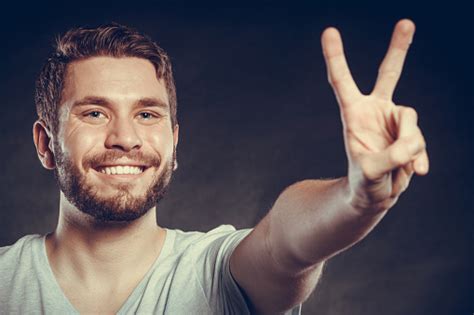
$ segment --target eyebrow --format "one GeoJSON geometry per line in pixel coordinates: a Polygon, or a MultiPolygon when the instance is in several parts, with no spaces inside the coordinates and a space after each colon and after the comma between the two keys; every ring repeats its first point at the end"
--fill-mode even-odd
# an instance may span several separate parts
{"type": "MultiPolygon", "coordinates": [[[[96,96],[86,96],[76,101],[72,105],[72,107],[78,106],[89,105],[95,105],[107,107],[111,107],[114,102],[110,100],[110,99],[106,97],[96,96]]],[[[169,107],[168,103],[158,98],[150,97],[146,97],[138,100],[134,103],[134,107],[142,107],[140,108],[149,107],[159,107],[163,109],[168,109],[169,107]]]]}
{"type": "Polygon", "coordinates": [[[159,107],[164,109],[168,109],[169,107],[168,103],[160,99],[156,98],[147,98],[149,97],[140,99],[136,102],[135,103],[135,107],[159,107]]]}

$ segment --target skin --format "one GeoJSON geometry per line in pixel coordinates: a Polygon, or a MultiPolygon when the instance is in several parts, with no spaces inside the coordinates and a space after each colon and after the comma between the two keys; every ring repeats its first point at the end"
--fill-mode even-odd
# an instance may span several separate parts
{"type": "MultiPolygon", "coordinates": [[[[370,95],[362,95],[352,79],[344,56],[341,38],[336,28],[328,28],[323,32],[322,43],[329,79],[339,103],[343,125],[343,133],[349,168],[347,177],[333,180],[305,180],[288,187],[278,198],[269,213],[237,247],[230,259],[231,271],[254,313],[273,314],[282,312],[304,301],[315,288],[325,261],[361,240],[375,227],[407,187],[414,173],[425,175],[429,168],[425,142],[417,123],[416,110],[394,104],[391,98],[403,66],[406,53],[414,33],[414,23],[403,19],[396,25],[387,55],[381,66],[374,90],[370,95]]],[[[81,162],[88,153],[114,149],[128,151],[135,149],[158,153],[169,159],[178,141],[178,128],[172,129],[168,118],[154,126],[143,126],[136,118],[133,103],[141,97],[148,96],[167,98],[163,83],[157,80],[150,62],[134,58],[115,58],[101,57],[83,60],[72,65],[63,99],[58,140],[65,152],[69,152],[74,163],[81,169],[81,162]],[[113,99],[109,123],[98,127],[78,119],[71,107],[74,101],[92,92],[113,99]]],[[[115,313],[159,254],[164,240],[164,230],[156,225],[155,209],[137,220],[124,224],[99,224],[78,210],[61,195],[59,222],[56,231],[47,238],[47,252],[53,271],[68,299],[81,312],[115,313]]],[[[39,121],[34,124],[34,138],[40,160],[47,169],[54,169],[54,151],[51,144],[53,137],[44,122],[39,121]]],[[[101,178],[82,168],[89,182],[99,187],[102,194],[109,196],[114,194],[114,180],[101,178]]],[[[132,192],[139,195],[152,180],[144,175],[142,183],[136,182],[132,192]]]]}
{"type": "MultiPolygon", "coordinates": [[[[45,168],[55,169],[53,141],[57,141],[63,151],[86,178],[86,183],[97,188],[100,198],[114,197],[120,185],[128,182],[128,191],[134,196],[140,196],[151,185],[153,177],[162,174],[165,162],[172,160],[172,153],[178,142],[179,126],[171,127],[168,97],[163,81],[157,79],[153,65],[146,60],[137,58],[94,57],[72,63],[68,67],[66,82],[60,106],[59,135],[52,135],[45,123],[40,120],[34,123],[33,132],[39,158],[45,168]],[[105,175],[83,165],[87,156],[104,153],[106,151],[115,151],[125,154],[141,151],[149,155],[159,155],[164,159],[158,169],[151,167],[140,175],[105,175]],[[145,98],[159,99],[168,108],[162,108],[158,106],[146,107],[137,106],[137,101],[145,98]],[[109,100],[106,104],[91,100],[83,101],[90,96],[99,97],[109,100]]],[[[166,231],[156,224],[156,208],[152,209],[139,219],[129,222],[98,222],[72,205],[61,192],[59,222],[55,231],[46,238],[46,245],[49,262],[61,288],[72,305],[82,313],[115,313],[147,272],[160,253],[166,231]]],[[[112,164],[131,162],[125,156],[112,164]]]]}
{"type": "Polygon", "coordinates": [[[406,189],[414,173],[421,175],[427,174],[429,167],[425,141],[417,122],[417,112],[412,108],[392,103],[392,95],[402,70],[405,57],[415,31],[414,22],[405,19],[398,22],[395,27],[388,51],[379,69],[379,73],[373,92],[368,95],[361,94],[352,78],[344,55],[341,37],[337,29],[329,28],[322,33],[322,46],[328,72],[328,78],[338,101],[343,125],[343,134],[349,168],[347,177],[334,180],[306,180],[288,187],[278,198],[273,207],[247,238],[240,243],[231,257],[231,271],[244,292],[255,313],[276,314],[303,302],[314,289],[319,278],[325,261],[363,239],[378,223],[406,189]]]}

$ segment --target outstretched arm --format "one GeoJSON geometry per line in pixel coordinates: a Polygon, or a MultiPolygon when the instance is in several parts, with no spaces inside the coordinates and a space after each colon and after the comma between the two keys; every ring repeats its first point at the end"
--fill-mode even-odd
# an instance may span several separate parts
{"type": "Polygon", "coordinates": [[[402,70],[405,57],[414,33],[414,24],[408,20],[402,20],[396,25],[388,51],[379,69],[379,73],[373,92],[369,95],[362,95],[353,80],[346,61],[339,32],[333,28],[326,29],[322,36],[322,44],[328,72],[328,78],[339,104],[343,126],[343,133],[348,165],[348,177],[332,180],[305,180],[288,187],[278,198],[271,210],[248,237],[241,242],[231,257],[231,270],[234,277],[245,293],[254,312],[272,314],[281,312],[303,302],[315,287],[325,261],[356,243],[368,234],[396,202],[403,191],[407,188],[413,174],[426,175],[429,167],[424,138],[417,124],[417,113],[413,108],[396,105],[392,102],[392,95],[402,70]]]}

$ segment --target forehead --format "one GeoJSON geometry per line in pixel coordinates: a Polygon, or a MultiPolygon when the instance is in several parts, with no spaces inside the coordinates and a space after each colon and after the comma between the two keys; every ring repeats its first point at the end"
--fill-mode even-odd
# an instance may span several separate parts
{"type": "Polygon", "coordinates": [[[105,97],[114,100],[126,102],[144,98],[156,98],[160,99],[167,104],[170,104],[163,79],[158,80],[155,68],[151,62],[145,59],[133,57],[127,57],[119,58],[104,56],[98,56],[72,62],[68,65],[65,77],[65,81],[62,96],[62,103],[69,103],[88,96],[105,97]]]}

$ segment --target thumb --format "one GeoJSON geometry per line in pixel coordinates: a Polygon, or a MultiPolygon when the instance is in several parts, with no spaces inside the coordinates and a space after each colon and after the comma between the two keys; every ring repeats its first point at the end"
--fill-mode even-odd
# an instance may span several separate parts
{"type": "Polygon", "coordinates": [[[371,180],[375,180],[381,178],[385,174],[391,171],[407,164],[416,158],[418,154],[422,153],[424,150],[424,142],[417,137],[412,137],[408,138],[400,138],[384,150],[379,152],[368,154],[361,158],[360,165],[365,177],[371,180]]]}

